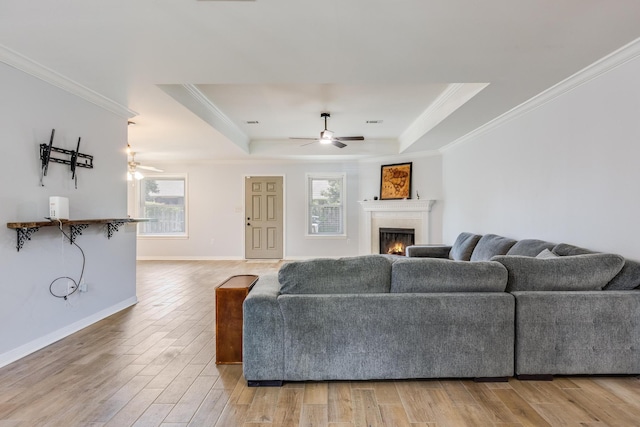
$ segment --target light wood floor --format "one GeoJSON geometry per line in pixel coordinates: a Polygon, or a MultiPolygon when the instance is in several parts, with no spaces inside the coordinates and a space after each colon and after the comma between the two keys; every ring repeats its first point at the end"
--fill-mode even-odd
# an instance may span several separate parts
{"type": "Polygon", "coordinates": [[[216,366],[214,360],[214,287],[230,275],[247,273],[262,274],[276,270],[280,264],[248,263],[239,261],[197,262],[138,262],[138,304],[0,370],[0,427],[15,426],[240,426],[253,427],[276,426],[486,426],[640,426],[640,379],[636,377],[567,377],[548,382],[475,383],[467,380],[434,380],[412,381],[290,383],[281,388],[247,388],[239,365],[216,366]]]}

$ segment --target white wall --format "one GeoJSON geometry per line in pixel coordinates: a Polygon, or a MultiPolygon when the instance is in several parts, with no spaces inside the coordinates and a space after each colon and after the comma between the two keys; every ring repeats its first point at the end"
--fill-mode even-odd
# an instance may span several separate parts
{"type": "MultiPolygon", "coordinates": [[[[0,223],[43,220],[48,214],[48,198],[53,195],[69,197],[71,219],[126,217],[126,156],[123,149],[126,145],[126,119],[116,115],[0,62],[0,145],[2,152],[0,159],[0,223]],[[48,143],[52,127],[56,129],[54,146],[75,151],[78,136],[82,138],[80,151],[94,156],[94,169],[79,169],[78,189],[74,189],[68,166],[51,163],[42,188],[39,184],[39,144],[48,143]]],[[[86,254],[85,278],[89,286],[89,292],[72,296],[68,302],[52,297],[49,292],[49,284],[60,275],[78,278],[81,267],[81,253],[62,238],[56,227],[40,228],[18,253],[16,247],[16,231],[3,226],[0,249],[0,367],[135,302],[135,228],[130,225],[121,227],[121,231],[108,241],[101,226],[90,226],[76,240],[86,254]]]]}
{"type": "MultiPolygon", "coordinates": [[[[244,177],[250,175],[281,175],[285,177],[285,257],[289,259],[320,257],[354,256],[359,254],[359,238],[361,218],[363,213],[358,201],[379,194],[380,176],[380,165],[405,161],[413,161],[414,188],[420,192],[421,198],[441,198],[441,166],[440,156],[390,159],[383,162],[242,162],[227,164],[153,164],[168,173],[188,173],[188,197],[189,239],[140,238],[138,242],[138,259],[244,259],[244,177]],[[305,173],[347,172],[347,239],[322,239],[305,237],[305,173]]],[[[441,214],[436,212],[431,226],[435,241],[441,240],[441,214]]]]}
{"type": "Polygon", "coordinates": [[[423,154],[401,155],[383,160],[362,162],[359,170],[360,192],[360,200],[366,199],[370,200],[375,196],[380,196],[380,180],[381,166],[384,165],[397,163],[412,162],[412,192],[411,196],[414,200],[419,194],[421,200],[436,200],[430,214],[429,234],[432,244],[442,243],[443,206],[444,207],[442,180],[442,156],[438,154],[423,154]]]}
{"type": "Polygon", "coordinates": [[[557,242],[565,242],[597,250],[615,252],[634,259],[640,259],[640,246],[637,242],[640,234],[640,166],[640,60],[636,58],[551,100],[543,105],[474,138],[454,146],[443,153],[445,212],[444,240],[451,243],[459,232],[495,233],[515,238],[539,238],[557,242]]]}

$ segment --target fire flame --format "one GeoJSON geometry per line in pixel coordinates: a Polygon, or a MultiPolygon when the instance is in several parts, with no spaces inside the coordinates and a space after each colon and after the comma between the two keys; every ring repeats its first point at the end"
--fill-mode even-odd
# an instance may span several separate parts
{"type": "Polygon", "coordinates": [[[401,243],[395,243],[395,245],[390,247],[387,253],[390,254],[404,254],[404,245],[401,243]]]}

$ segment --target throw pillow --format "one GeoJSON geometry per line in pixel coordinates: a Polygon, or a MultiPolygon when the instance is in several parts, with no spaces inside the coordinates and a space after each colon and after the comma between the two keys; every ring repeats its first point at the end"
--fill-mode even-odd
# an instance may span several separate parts
{"type": "Polygon", "coordinates": [[[507,270],[500,263],[488,261],[474,263],[433,258],[407,258],[396,261],[392,266],[391,293],[425,293],[448,292],[504,292],[507,282],[507,270]]]}
{"type": "Polygon", "coordinates": [[[508,281],[506,290],[510,292],[519,291],[577,291],[600,290],[620,271],[624,263],[624,258],[618,255],[610,254],[587,254],[544,259],[519,256],[497,256],[492,259],[499,262],[505,266],[508,272],[508,281]]]}
{"type": "Polygon", "coordinates": [[[391,277],[391,266],[395,258],[382,255],[367,255],[363,256],[334,259],[315,259],[288,263],[283,265],[278,272],[278,279],[281,285],[280,294],[334,294],[357,293],[382,293],[389,292],[391,277]]]}
{"type": "Polygon", "coordinates": [[[551,250],[547,249],[545,249],[539,253],[535,258],[542,259],[558,258],[558,255],[554,254],[551,250]]]}
{"type": "Polygon", "coordinates": [[[534,257],[535,256],[545,249],[552,249],[556,244],[545,241],[536,239],[523,239],[514,244],[505,255],[518,255],[534,257]]]}

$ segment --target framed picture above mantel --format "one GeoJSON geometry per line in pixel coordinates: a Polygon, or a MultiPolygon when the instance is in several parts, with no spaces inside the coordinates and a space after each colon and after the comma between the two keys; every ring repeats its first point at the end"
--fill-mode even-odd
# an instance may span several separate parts
{"type": "Polygon", "coordinates": [[[380,199],[385,200],[410,199],[411,195],[412,167],[412,162],[408,162],[406,163],[402,163],[386,165],[382,165],[381,170],[380,199]]]}

